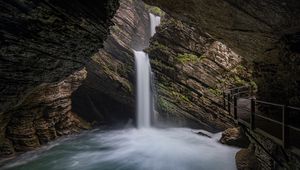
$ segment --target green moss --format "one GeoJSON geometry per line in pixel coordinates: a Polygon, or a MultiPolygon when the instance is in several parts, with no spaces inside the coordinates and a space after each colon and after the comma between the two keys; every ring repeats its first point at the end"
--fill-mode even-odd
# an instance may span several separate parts
{"type": "Polygon", "coordinates": [[[152,6],[147,5],[145,6],[148,11],[153,14],[158,16],[162,16],[161,17],[165,15],[165,12],[160,9],[160,8],[152,6]]]}
{"type": "Polygon", "coordinates": [[[198,59],[201,61],[202,61],[208,57],[204,54],[198,59]]]}
{"type": "Polygon", "coordinates": [[[154,60],[151,60],[151,65],[154,67],[158,68],[162,71],[163,71],[167,74],[174,74],[175,70],[175,68],[173,67],[169,67],[171,66],[166,65],[161,61],[156,59],[152,59],[154,60]]]}
{"type": "Polygon", "coordinates": [[[175,91],[172,91],[171,93],[174,98],[178,101],[189,101],[188,97],[182,94],[175,91]]]}
{"type": "Polygon", "coordinates": [[[236,76],[234,76],[234,84],[238,86],[242,86],[247,84],[247,82],[246,81],[241,79],[240,77],[236,76]]]}
{"type": "Polygon", "coordinates": [[[222,90],[215,88],[216,89],[210,88],[209,87],[209,92],[216,96],[221,96],[222,94],[222,90]]]}
{"type": "Polygon", "coordinates": [[[154,48],[157,48],[162,50],[163,51],[168,51],[168,47],[162,44],[157,41],[155,41],[152,43],[154,48]]]}
{"type": "Polygon", "coordinates": [[[252,80],[251,80],[249,84],[250,84],[250,85],[253,90],[253,91],[257,91],[258,87],[256,83],[252,80]]]}
{"type": "Polygon", "coordinates": [[[182,63],[185,63],[190,62],[194,64],[195,63],[201,60],[199,59],[201,58],[197,58],[199,57],[193,54],[183,53],[185,54],[180,54],[177,56],[177,60],[182,63]]]}
{"type": "Polygon", "coordinates": [[[161,97],[158,98],[158,102],[160,109],[162,109],[164,111],[168,112],[172,112],[173,109],[174,111],[173,105],[168,101],[161,97]]]}

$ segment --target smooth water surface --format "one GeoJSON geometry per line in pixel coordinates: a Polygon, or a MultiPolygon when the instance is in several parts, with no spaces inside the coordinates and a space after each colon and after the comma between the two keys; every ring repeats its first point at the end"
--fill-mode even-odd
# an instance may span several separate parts
{"type": "Polygon", "coordinates": [[[102,131],[98,131],[89,133],[75,137],[75,138],[54,143],[37,151],[26,153],[10,164],[5,167],[5,169],[14,170],[230,170],[236,169],[234,161],[234,156],[238,149],[222,145],[217,142],[218,134],[210,138],[195,134],[191,129],[183,128],[157,129],[152,128],[138,129],[131,129],[102,131]]]}

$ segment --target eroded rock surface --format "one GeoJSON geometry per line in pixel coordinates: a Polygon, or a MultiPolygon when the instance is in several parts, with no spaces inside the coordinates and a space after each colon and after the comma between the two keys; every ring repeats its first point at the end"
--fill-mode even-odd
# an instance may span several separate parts
{"type": "Polygon", "coordinates": [[[108,32],[108,27],[112,24],[111,20],[118,5],[117,0],[94,1],[74,0],[61,1],[57,0],[43,1],[28,1],[15,0],[11,1],[4,1],[0,3],[1,11],[0,15],[1,19],[1,59],[0,104],[0,112],[3,112],[21,103],[26,95],[30,93],[34,88],[44,83],[51,83],[60,81],[82,67],[87,60],[102,46],[108,32]]]}
{"type": "Polygon", "coordinates": [[[149,44],[150,30],[149,12],[145,5],[142,1],[134,0],[120,0],[120,7],[112,20],[115,25],[111,27],[111,34],[104,43],[104,48],[100,49],[98,53],[93,56],[91,61],[87,65],[88,75],[87,79],[79,89],[73,96],[73,110],[83,116],[85,116],[88,112],[89,119],[100,120],[112,123],[125,123],[130,119],[135,119],[135,69],[133,49],[138,50],[142,50],[149,44]]]}
{"type": "Polygon", "coordinates": [[[184,125],[187,124],[202,123],[207,128],[211,126],[222,129],[231,125],[231,121],[224,116],[227,114],[223,109],[222,91],[226,89],[235,86],[243,85],[251,81],[251,75],[245,67],[242,58],[225,45],[215,40],[210,36],[197,29],[177,20],[168,17],[157,30],[157,34],[152,38],[150,48],[147,50],[151,58],[152,67],[156,77],[157,99],[158,107],[160,114],[160,118],[166,121],[184,125]]]}
{"type": "Polygon", "coordinates": [[[86,78],[87,73],[85,69],[77,71],[59,83],[45,84],[40,85],[37,89],[27,96],[23,103],[20,106],[2,114],[1,116],[7,118],[7,120],[1,118],[1,136],[0,151],[3,156],[10,156],[14,154],[14,151],[20,152],[32,150],[43,144],[45,144],[54,139],[60,136],[78,132],[82,129],[86,129],[90,128],[89,124],[84,121],[71,111],[71,94],[80,86],[82,81],[86,78]]]}
{"type": "Polygon", "coordinates": [[[169,0],[143,0],[146,2],[160,7],[170,15],[185,22],[189,25],[208,33],[215,38],[225,44],[239,54],[249,60],[254,61],[254,70],[257,83],[259,87],[258,95],[261,99],[281,103],[288,103],[292,105],[300,106],[300,93],[299,89],[300,71],[299,66],[300,41],[299,37],[300,27],[300,2],[297,0],[268,0],[258,1],[252,0],[248,1],[240,0],[169,0]]]}
{"type": "Polygon", "coordinates": [[[0,1],[0,56],[0,156],[6,156],[13,155],[15,151],[24,151],[33,149],[64,134],[69,134],[78,130],[88,128],[88,124],[84,124],[82,120],[71,111],[71,93],[76,90],[86,76],[87,72],[83,67],[97,51],[101,47],[108,34],[108,29],[113,23],[111,20],[118,6],[118,0],[105,0],[101,1],[91,0],[68,0],[64,1],[54,0],[44,1],[12,0],[12,1],[0,1]]]}

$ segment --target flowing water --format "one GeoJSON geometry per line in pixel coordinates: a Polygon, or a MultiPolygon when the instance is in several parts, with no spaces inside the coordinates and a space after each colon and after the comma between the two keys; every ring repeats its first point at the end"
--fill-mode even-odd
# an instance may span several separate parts
{"type": "MultiPolygon", "coordinates": [[[[135,55],[137,76],[137,122],[138,128],[133,128],[118,130],[108,130],[104,131],[98,130],[73,137],[63,138],[38,150],[24,154],[20,156],[5,166],[0,168],[11,170],[232,170],[236,169],[234,157],[238,149],[222,145],[216,141],[220,138],[220,134],[211,134],[205,131],[202,132],[210,135],[212,138],[196,134],[193,129],[183,128],[175,128],[161,129],[151,128],[151,114],[153,114],[153,96],[151,90],[151,69],[149,59],[147,54],[141,51],[134,51],[135,55]]],[[[160,18],[150,13],[151,23],[151,34],[155,34],[155,27],[159,24],[160,18]]]]}
{"type": "Polygon", "coordinates": [[[137,84],[137,124],[138,128],[141,128],[150,127],[151,123],[151,121],[152,103],[151,101],[153,96],[151,90],[151,71],[150,62],[147,54],[141,51],[134,51],[135,58],[136,64],[137,84]]]}
{"type": "Polygon", "coordinates": [[[151,29],[150,27],[151,32],[151,36],[153,36],[156,32],[156,27],[160,25],[161,19],[161,17],[159,16],[155,16],[155,15],[151,13],[149,14],[150,16],[150,25],[151,29]]]}
{"type": "MultiPolygon", "coordinates": [[[[142,51],[134,51],[135,60],[136,66],[136,75],[137,79],[136,83],[137,89],[137,101],[136,105],[137,109],[137,124],[138,128],[149,128],[151,125],[151,115],[155,113],[154,112],[153,94],[151,89],[152,85],[151,78],[151,73],[152,75],[150,61],[148,56],[149,55],[142,51]]],[[[156,31],[156,27],[160,24],[160,17],[154,15],[150,13],[149,15],[150,17],[150,26],[151,36],[153,36],[154,35],[156,31]]]]}
{"type": "Polygon", "coordinates": [[[102,131],[96,131],[87,133],[68,140],[60,141],[54,143],[37,151],[26,153],[12,163],[2,168],[12,170],[232,170],[236,169],[234,161],[234,156],[237,149],[219,144],[217,141],[220,135],[216,134],[210,138],[195,134],[191,129],[183,128],[172,128],[166,129],[144,128],[140,129],[130,128],[130,129],[102,131]]]}

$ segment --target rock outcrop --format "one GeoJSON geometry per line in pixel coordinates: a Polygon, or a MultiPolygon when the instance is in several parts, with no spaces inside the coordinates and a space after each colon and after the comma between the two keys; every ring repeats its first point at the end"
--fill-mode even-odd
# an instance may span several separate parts
{"type": "MultiPolygon", "coordinates": [[[[182,21],[190,26],[208,33],[212,37],[225,44],[238,54],[244,57],[252,67],[253,72],[253,76],[258,87],[257,98],[267,101],[284,104],[291,105],[298,107],[300,106],[300,75],[300,47],[300,41],[299,37],[300,27],[300,1],[296,0],[268,0],[258,1],[252,0],[248,1],[240,0],[176,0],[142,0],[152,5],[158,6],[171,16],[182,21]]],[[[267,150],[274,155],[279,155],[281,160],[286,163],[290,160],[287,166],[290,169],[299,169],[299,158],[288,150],[283,150],[289,154],[282,153],[279,146],[267,138],[257,135],[256,137],[267,150]],[[283,155],[288,155],[285,159],[283,155]]],[[[261,147],[256,147],[256,154],[265,169],[270,169],[274,164],[269,155],[265,153],[261,147]]],[[[294,116],[292,120],[299,120],[299,116],[294,116]]]]}
{"type": "Polygon", "coordinates": [[[163,22],[161,26],[157,28],[157,34],[152,38],[150,47],[147,51],[151,58],[152,67],[156,77],[157,99],[158,107],[160,114],[160,118],[166,121],[184,125],[187,124],[204,124],[206,128],[213,126],[220,129],[223,129],[230,126],[231,120],[226,118],[227,112],[223,110],[223,105],[222,94],[223,90],[236,86],[243,85],[251,82],[251,74],[244,66],[245,64],[242,58],[223,44],[215,40],[210,36],[197,29],[177,20],[170,18],[166,18],[163,22]]]}
{"type": "Polygon", "coordinates": [[[71,93],[76,90],[86,76],[87,72],[84,68],[85,63],[89,61],[92,55],[96,53],[98,49],[102,47],[108,33],[108,29],[113,23],[111,20],[118,6],[118,0],[107,0],[99,1],[91,0],[87,1],[83,0],[68,0],[64,1],[54,0],[44,1],[40,0],[34,1],[12,0],[12,1],[0,1],[0,45],[1,43],[0,52],[0,123],[0,157],[13,155],[15,151],[24,151],[33,149],[64,134],[69,134],[78,130],[88,128],[88,125],[71,111],[71,93]]]}
{"type": "Polygon", "coordinates": [[[25,101],[18,107],[4,113],[1,115],[7,119],[1,119],[1,133],[0,152],[1,156],[11,156],[16,152],[14,151],[21,152],[34,149],[43,144],[55,139],[60,136],[78,132],[82,129],[86,129],[90,128],[89,124],[84,121],[71,111],[71,94],[80,86],[82,81],[86,78],[87,73],[85,68],[74,73],[59,83],[47,84],[42,84],[23,100],[25,101]]]}
{"type": "Polygon", "coordinates": [[[300,2],[297,0],[266,0],[258,2],[254,0],[249,1],[239,0],[184,0],[143,0],[146,2],[153,5],[161,7],[164,11],[173,17],[179,19],[192,26],[210,34],[215,38],[223,43],[248,60],[253,61],[254,73],[259,89],[258,93],[260,98],[264,100],[300,106],[299,76],[300,70],[298,66],[300,63],[300,41],[299,36],[300,28],[300,2]]]}
{"type": "Polygon", "coordinates": [[[135,69],[133,49],[138,50],[142,50],[149,44],[150,32],[150,25],[148,9],[142,1],[134,0],[120,0],[120,7],[113,19],[114,26],[111,27],[110,35],[104,43],[104,48],[100,49],[98,53],[93,56],[91,61],[87,65],[88,76],[81,87],[73,94],[73,110],[84,117],[90,117],[87,119],[92,120],[104,121],[107,123],[125,123],[130,119],[135,119],[135,69]]]}
{"type": "Polygon", "coordinates": [[[245,134],[242,128],[240,127],[236,127],[238,128],[230,128],[225,130],[222,134],[222,136],[220,140],[221,143],[224,144],[228,145],[233,146],[244,148],[248,148],[250,142],[248,138],[245,134]]]}
{"type": "Polygon", "coordinates": [[[14,0],[12,1],[5,1],[1,2],[1,71],[0,75],[1,79],[0,84],[1,90],[0,109],[0,113],[20,104],[24,101],[24,97],[30,93],[35,88],[43,83],[49,83],[58,82],[84,66],[84,63],[102,46],[108,32],[108,29],[112,24],[111,20],[118,5],[117,0],[108,0],[100,1],[92,0],[88,1],[80,0],[68,0],[63,2],[58,0],[42,1],[27,1],[14,0]]]}

